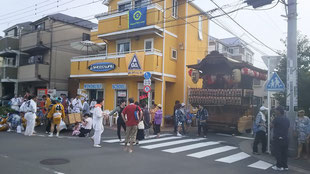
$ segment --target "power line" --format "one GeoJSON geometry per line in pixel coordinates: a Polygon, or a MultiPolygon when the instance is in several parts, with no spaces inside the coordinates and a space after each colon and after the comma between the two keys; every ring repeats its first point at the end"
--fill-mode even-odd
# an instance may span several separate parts
{"type": "Polygon", "coordinates": [[[224,12],[227,17],[228,17],[241,28],[247,33],[251,36],[256,40],[262,44],[267,48],[273,52],[279,55],[279,53],[264,43],[251,33],[247,30],[235,20],[228,14],[216,3],[212,0],[210,1],[217,6],[220,10],[224,12]]]}
{"type": "Polygon", "coordinates": [[[45,1],[38,3],[35,4],[21,9],[13,11],[10,12],[5,14],[1,14],[2,17],[7,16],[11,14],[17,13],[22,11],[27,10],[30,8],[35,7],[40,4],[45,4],[43,3],[47,2],[51,0],[45,0],[45,1]]]}

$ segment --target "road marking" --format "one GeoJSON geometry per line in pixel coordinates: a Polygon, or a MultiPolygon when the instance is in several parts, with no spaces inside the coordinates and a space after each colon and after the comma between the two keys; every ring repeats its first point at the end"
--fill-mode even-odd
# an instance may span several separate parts
{"type": "MultiPolygon", "coordinates": [[[[120,142],[119,139],[113,139],[111,140],[107,140],[101,142],[110,143],[115,143],[120,142]]],[[[163,137],[173,135],[171,134],[163,134],[159,137],[163,137]]],[[[152,135],[150,136],[148,137],[150,138],[154,138],[158,135],[152,135]]],[[[149,140],[144,140],[139,143],[142,144],[142,142],[147,141],[149,140]]],[[[120,140],[123,141],[124,141],[124,139],[120,140]]],[[[158,140],[160,139],[155,139],[158,140]]]]}
{"type": "Polygon", "coordinates": [[[143,144],[153,143],[158,142],[170,140],[177,139],[181,138],[182,137],[178,137],[172,136],[173,137],[159,138],[157,139],[143,140],[139,142],[140,145],[143,144]]]}
{"type": "Polygon", "coordinates": [[[220,147],[216,148],[203,151],[187,155],[188,156],[196,158],[201,158],[209,156],[220,153],[228,151],[235,149],[237,149],[237,147],[229,146],[222,146],[224,147],[220,147]]]}
{"type": "Polygon", "coordinates": [[[210,141],[211,142],[206,142],[198,143],[190,145],[174,148],[163,150],[162,151],[170,153],[175,153],[182,152],[195,149],[203,147],[207,147],[208,146],[220,144],[220,142],[216,142],[210,141]]]}
{"type": "Polygon", "coordinates": [[[259,169],[265,170],[271,167],[273,165],[271,164],[260,160],[258,161],[257,162],[250,165],[247,166],[249,167],[259,169]]]}
{"type": "Polygon", "coordinates": [[[190,142],[194,142],[199,141],[206,140],[206,138],[199,138],[197,139],[189,139],[181,140],[173,141],[162,143],[151,145],[146,146],[142,146],[141,148],[150,149],[152,149],[164,147],[174,145],[186,143],[190,142]]]}
{"type": "Polygon", "coordinates": [[[243,152],[241,152],[230,156],[229,156],[215,160],[216,161],[220,162],[229,163],[229,164],[232,163],[245,159],[251,156],[243,152]]]}
{"type": "Polygon", "coordinates": [[[217,133],[215,134],[218,135],[228,137],[235,137],[241,139],[254,140],[254,138],[252,137],[238,136],[234,136],[229,134],[217,133]]]}

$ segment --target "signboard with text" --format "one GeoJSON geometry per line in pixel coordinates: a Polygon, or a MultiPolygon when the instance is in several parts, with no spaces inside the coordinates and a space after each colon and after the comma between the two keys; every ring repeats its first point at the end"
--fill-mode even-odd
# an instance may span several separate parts
{"type": "Polygon", "coordinates": [[[129,29],[138,28],[146,26],[147,12],[147,7],[145,7],[141,8],[132,10],[129,11],[129,29]]]}
{"type": "Polygon", "coordinates": [[[108,62],[100,62],[102,63],[97,63],[93,64],[88,67],[89,70],[95,72],[105,72],[109,71],[114,70],[116,66],[115,65],[114,63],[108,62]]]}

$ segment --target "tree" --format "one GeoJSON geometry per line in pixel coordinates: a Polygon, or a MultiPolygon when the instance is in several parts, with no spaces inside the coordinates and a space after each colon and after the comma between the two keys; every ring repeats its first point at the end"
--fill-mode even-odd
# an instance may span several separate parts
{"type": "MultiPolygon", "coordinates": [[[[309,113],[310,103],[310,53],[310,41],[307,36],[299,34],[297,39],[298,43],[297,47],[298,77],[298,103],[299,109],[303,109],[308,113],[309,113]]],[[[278,74],[285,84],[286,84],[287,61],[286,57],[286,51],[282,51],[282,58],[279,65],[277,69],[278,74]]],[[[284,92],[276,93],[274,96],[277,101],[279,101],[279,105],[285,106],[286,104],[286,91],[284,92]]],[[[286,45],[286,41],[283,41],[285,45],[286,45]]]]}

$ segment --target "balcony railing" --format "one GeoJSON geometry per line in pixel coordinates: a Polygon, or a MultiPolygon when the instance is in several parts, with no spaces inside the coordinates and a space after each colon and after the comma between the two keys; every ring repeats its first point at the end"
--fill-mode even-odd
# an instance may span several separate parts
{"type": "Polygon", "coordinates": [[[141,52],[145,52],[145,55],[153,55],[153,54],[157,55],[162,56],[162,52],[160,50],[156,49],[152,48],[154,49],[146,50],[135,50],[124,52],[118,52],[106,54],[87,55],[73,57],[71,61],[83,61],[83,59],[88,60],[102,60],[107,59],[120,58],[124,58],[126,55],[127,54],[141,52]]]}
{"type": "MultiPolygon", "coordinates": [[[[127,12],[130,10],[137,9],[135,8],[137,7],[131,7],[131,8],[121,11],[110,11],[95,15],[95,17],[99,19],[102,18],[112,15],[110,16],[114,16],[112,17],[120,16],[125,14],[129,14],[127,12]]],[[[163,10],[162,6],[157,3],[150,3],[150,4],[142,6],[136,8],[146,7],[144,6],[147,6],[148,9],[156,8],[161,10],[161,11],[163,10]]]]}

